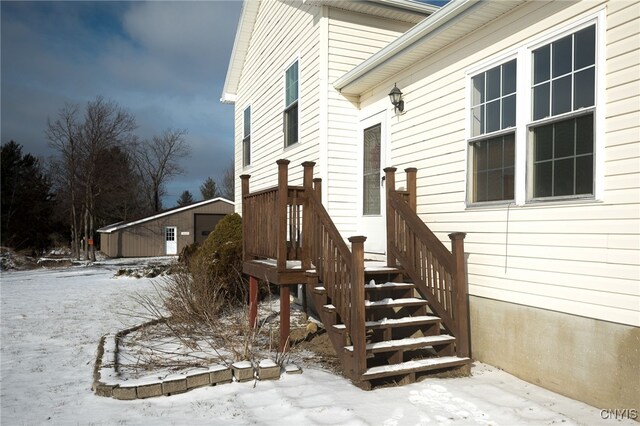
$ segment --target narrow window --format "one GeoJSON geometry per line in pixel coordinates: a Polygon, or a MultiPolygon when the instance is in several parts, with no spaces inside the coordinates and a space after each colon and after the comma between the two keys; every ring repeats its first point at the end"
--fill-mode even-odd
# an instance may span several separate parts
{"type": "Polygon", "coordinates": [[[471,105],[470,118],[471,122],[470,157],[470,199],[472,203],[510,200],[514,199],[515,132],[516,102],[516,59],[471,77],[471,105]]]}
{"type": "Polygon", "coordinates": [[[532,52],[533,65],[532,74],[532,123],[530,127],[531,148],[530,169],[530,197],[537,198],[568,196],[590,195],[594,193],[594,132],[595,90],[595,24],[537,49],[532,52]]]}
{"type": "Polygon", "coordinates": [[[285,101],[284,120],[285,148],[298,142],[298,80],[298,60],[286,70],[285,77],[285,101]]]}
{"type": "Polygon", "coordinates": [[[364,142],[363,153],[363,215],[381,215],[381,209],[381,125],[379,124],[364,130],[364,142]]]}
{"type": "Polygon", "coordinates": [[[249,106],[245,108],[243,116],[243,166],[247,166],[251,164],[251,107],[249,106]]]}

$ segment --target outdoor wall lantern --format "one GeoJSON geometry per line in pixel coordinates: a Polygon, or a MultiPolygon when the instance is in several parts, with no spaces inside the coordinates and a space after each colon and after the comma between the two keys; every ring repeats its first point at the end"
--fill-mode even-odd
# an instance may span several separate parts
{"type": "Polygon", "coordinates": [[[404,108],[404,102],[402,99],[402,93],[398,87],[397,89],[397,84],[394,84],[394,88],[391,90],[389,94],[390,100],[393,105],[396,112],[403,112],[404,108]]]}

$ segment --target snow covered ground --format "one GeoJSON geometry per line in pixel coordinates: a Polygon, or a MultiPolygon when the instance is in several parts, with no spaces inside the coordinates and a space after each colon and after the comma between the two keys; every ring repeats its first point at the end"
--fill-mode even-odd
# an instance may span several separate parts
{"type": "Polygon", "coordinates": [[[313,425],[337,424],[344,425],[499,424],[508,425],[531,424],[638,424],[631,421],[602,420],[598,409],[545,390],[484,364],[475,363],[472,377],[452,379],[430,379],[411,385],[365,392],[351,385],[347,380],[320,369],[307,368],[302,375],[283,375],[279,381],[237,383],[198,389],[179,395],[132,401],[121,401],[95,396],[91,391],[92,372],[98,341],[101,335],[134,325],[135,318],[116,314],[132,307],[130,293],[153,291],[151,279],[113,278],[116,271],[129,259],[61,269],[3,272],[0,277],[1,319],[0,421],[1,425],[44,424],[138,424],[313,425]]]}

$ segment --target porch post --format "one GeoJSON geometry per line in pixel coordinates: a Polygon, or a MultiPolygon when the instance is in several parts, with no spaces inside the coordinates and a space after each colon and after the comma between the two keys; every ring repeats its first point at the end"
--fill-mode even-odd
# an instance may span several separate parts
{"type": "Polygon", "coordinates": [[[409,206],[415,214],[417,210],[417,168],[405,168],[406,178],[407,190],[409,194],[409,206]]]}
{"type": "Polygon", "coordinates": [[[392,167],[388,167],[383,169],[385,173],[386,197],[386,202],[387,240],[387,267],[396,267],[396,260],[391,251],[393,244],[392,242],[395,238],[395,218],[393,210],[390,205],[390,199],[392,192],[395,192],[395,173],[398,168],[392,167]]]}
{"type": "Polygon", "coordinates": [[[279,347],[279,352],[284,353],[288,348],[288,340],[290,332],[290,291],[288,285],[281,285],[279,289],[280,289],[280,324],[279,347]]]}
{"type": "Polygon", "coordinates": [[[353,347],[353,369],[354,379],[358,380],[362,374],[366,371],[366,342],[365,319],[365,307],[364,302],[365,298],[364,283],[364,243],[367,237],[361,236],[355,236],[348,238],[352,245],[351,276],[351,336],[353,347]]]}
{"type": "Polygon", "coordinates": [[[305,195],[302,229],[302,269],[306,270],[310,269],[311,263],[311,246],[312,242],[311,229],[311,223],[308,219],[308,213],[310,206],[309,198],[313,190],[313,170],[316,162],[303,162],[302,165],[304,169],[303,174],[303,183],[305,195]]]}
{"type": "Polygon", "coordinates": [[[250,285],[249,294],[249,324],[251,328],[255,328],[257,325],[257,316],[258,294],[258,281],[256,277],[250,275],[249,280],[249,287],[250,285]]]}
{"type": "Polygon", "coordinates": [[[468,290],[468,285],[465,271],[464,256],[464,239],[466,234],[462,232],[458,232],[449,234],[452,244],[452,255],[455,267],[454,278],[455,282],[453,298],[453,302],[455,307],[454,317],[456,328],[456,355],[462,357],[470,357],[470,346],[469,317],[468,290]]]}
{"type": "Polygon", "coordinates": [[[243,245],[243,261],[248,261],[246,250],[246,239],[249,238],[249,231],[248,233],[249,226],[248,221],[249,215],[247,214],[248,204],[245,198],[249,193],[249,183],[250,175],[246,174],[240,175],[241,183],[241,192],[242,216],[243,218],[242,223],[243,245]]]}
{"type": "Polygon", "coordinates": [[[318,198],[321,202],[322,198],[322,179],[320,178],[314,178],[313,181],[314,190],[318,196],[318,198]]]}
{"type": "Polygon", "coordinates": [[[278,185],[277,208],[276,214],[277,216],[277,256],[277,270],[282,271],[286,269],[287,253],[287,215],[288,193],[288,166],[290,161],[285,159],[281,159],[276,162],[278,166],[278,185]]]}

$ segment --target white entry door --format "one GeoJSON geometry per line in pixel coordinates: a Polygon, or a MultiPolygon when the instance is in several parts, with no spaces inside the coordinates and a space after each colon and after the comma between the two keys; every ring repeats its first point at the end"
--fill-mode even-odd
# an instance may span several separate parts
{"type": "Polygon", "coordinates": [[[385,111],[361,121],[360,146],[361,158],[359,170],[360,174],[360,228],[361,234],[367,237],[365,244],[365,251],[384,254],[386,250],[386,216],[385,189],[383,185],[384,169],[386,165],[386,132],[385,111]]]}
{"type": "Polygon", "coordinates": [[[177,227],[165,227],[165,251],[166,255],[173,255],[177,254],[177,227]]]}

